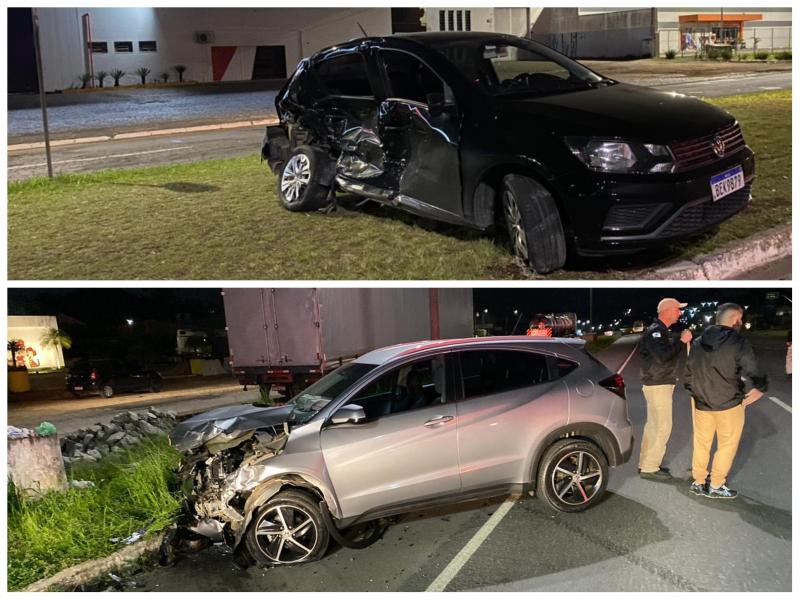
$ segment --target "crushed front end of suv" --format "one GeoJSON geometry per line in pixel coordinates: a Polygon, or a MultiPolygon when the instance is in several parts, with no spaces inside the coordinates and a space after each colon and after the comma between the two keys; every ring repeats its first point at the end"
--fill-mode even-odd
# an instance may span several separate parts
{"type": "Polygon", "coordinates": [[[417,510],[510,493],[534,492],[553,509],[570,512],[583,511],[601,500],[608,480],[608,468],[628,461],[634,444],[622,380],[584,351],[583,341],[562,339],[534,340],[526,336],[408,343],[375,350],[331,372],[281,407],[243,405],[216,409],[184,420],[171,435],[172,445],[184,455],[179,475],[185,499],[181,530],[232,546],[237,563],[270,565],[308,562],[323,557],[331,539],[347,547],[363,547],[374,540],[386,518],[417,510]]]}
{"type": "Polygon", "coordinates": [[[278,176],[278,198],[288,210],[305,211],[327,208],[338,190],[432,219],[485,231],[495,228],[506,229],[515,254],[542,274],[564,266],[570,246],[578,255],[599,256],[632,252],[707,232],[749,205],[755,157],[746,145],[739,125],[729,113],[694,98],[621,83],[600,75],[539,43],[508,35],[472,32],[406,34],[357,40],[331,47],[303,60],[275,100],[281,124],[268,127],[261,154],[278,176]]]}

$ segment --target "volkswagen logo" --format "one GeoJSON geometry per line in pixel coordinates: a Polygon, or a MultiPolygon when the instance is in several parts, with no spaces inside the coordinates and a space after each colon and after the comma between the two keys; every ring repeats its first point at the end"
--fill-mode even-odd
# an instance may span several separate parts
{"type": "Polygon", "coordinates": [[[712,148],[715,154],[719,157],[723,157],[725,153],[726,145],[724,139],[717,135],[714,138],[712,142],[712,148]]]}

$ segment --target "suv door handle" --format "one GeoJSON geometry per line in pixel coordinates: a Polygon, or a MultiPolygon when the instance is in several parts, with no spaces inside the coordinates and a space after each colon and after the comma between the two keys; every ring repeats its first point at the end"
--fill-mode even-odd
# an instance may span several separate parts
{"type": "Polygon", "coordinates": [[[425,422],[424,426],[430,428],[436,428],[441,426],[453,420],[455,418],[452,416],[442,416],[438,417],[432,418],[425,422]]]}

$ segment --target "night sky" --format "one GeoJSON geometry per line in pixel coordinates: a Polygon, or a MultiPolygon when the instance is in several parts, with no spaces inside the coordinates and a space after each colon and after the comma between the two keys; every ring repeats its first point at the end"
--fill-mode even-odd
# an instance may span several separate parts
{"type": "MultiPolygon", "coordinates": [[[[222,298],[218,288],[190,289],[155,289],[86,288],[80,289],[9,289],[9,315],[54,315],[65,314],[94,326],[115,325],[128,318],[172,321],[219,320],[219,326],[225,326],[222,298]]],[[[593,322],[602,322],[619,317],[624,309],[631,308],[633,317],[649,320],[653,317],[657,303],[662,297],[675,297],[690,304],[705,301],[732,301],[753,306],[763,304],[766,288],[722,288],[700,289],[650,288],[603,288],[593,290],[593,322]]],[[[474,293],[474,308],[477,313],[485,308],[497,319],[504,319],[516,309],[523,312],[523,322],[535,313],[560,312],[576,312],[579,319],[589,319],[589,288],[518,288],[514,289],[476,289],[474,293]]],[[[773,288],[778,292],[791,298],[791,288],[773,288]]]]}

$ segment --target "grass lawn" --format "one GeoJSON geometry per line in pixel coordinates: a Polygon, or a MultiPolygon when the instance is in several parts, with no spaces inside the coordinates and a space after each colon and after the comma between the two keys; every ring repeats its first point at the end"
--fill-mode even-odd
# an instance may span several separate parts
{"type": "Polygon", "coordinates": [[[99,463],[76,465],[70,474],[70,479],[94,481],[96,487],[87,489],[70,489],[64,492],[52,492],[37,501],[27,501],[19,498],[9,483],[8,502],[8,571],[7,582],[9,590],[16,590],[84,561],[110,555],[122,547],[108,541],[114,537],[126,537],[146,526],[149,531],[158,531],[171,524],[181,502],[168,491],[179,456],[169,445],[165,437],[150,439],[118,455],[111,455],[99,463]]]}
{"type": "MultiPolygon", "coordinates": [[[[503,279],[524,277],[503,241],[459,228],[431,224],[391,209],[369,205],[341,209],[330,215],[291,213],[281,208],[276,197],[274,178],[256,156],[169,166],[60,176],[54,180],[36,179],[8,184],[9,279],[269,279],[286,280],[331,279],[503,279]]],[[[746,138],[757,154],[758,179],[753,191],[754,206],[721,227],[718,234],[699,243],[679,245],[659,255],[660,261],[692,256],[773,226],[791,222],[791,91],[777,91],[708,100],[732,112],[742,124],[746,138]]],[[[557,278],[624,277],[618,267],[602,261],[578,264],[551,276],[557,278]]]]}

